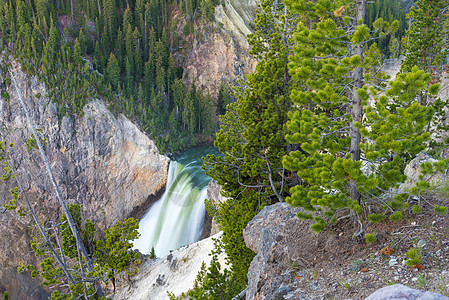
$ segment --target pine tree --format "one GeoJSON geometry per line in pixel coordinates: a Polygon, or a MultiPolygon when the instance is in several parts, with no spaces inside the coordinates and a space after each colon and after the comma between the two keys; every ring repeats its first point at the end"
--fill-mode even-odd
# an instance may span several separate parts
{"type": "Polygon", "coordinates": [[[212,135],[214,131],[215,118],[216,114],[215,108],[214,101],[210,94],[209,93],[205,96],[201,96],[201,100],[200,104],[201,114],[202,133],[208,136],[212,135]]]}
{"type": "Polygon", "coordinates": [[[176,111],[176,118],[179,123],[181,119],[181,110],[183,105],[183,101],[186,97],[186,89],[185,85],[181,79],[178,79],[171,85],[173,98],[174,106],[174,111],[176,111]]]}
{"type": "Polygon", "coordinates": [[[73,56],[73,60],[76,66],[81,66],[82,58],[81,53],[81,49],[80,44],[78,38],[75,40],[74,47],[73,56]]]}
{"type": "Polygon", "coordinates": [[[222,193],[228,200],[210,211],[216,211],[217,220],[224,232],[223,237],[224,248],[232,265],[231,270],[241,283],[246,282],[246,273],[253,255],[252,251],[246,248],[242,236],[242,231],[246,225],[264,205],[282,201],[288,194],[288,188],[292,182],[282,166],[281,157],[288,153],[288,144],[284,138],[287,114],[290,109],[288,63],[288,57],[291,52],[291,38],[289,29],[295,24],[294,16],[289,13],[281,1],[267,0],[261,2],[262,11],[256,17],[256,33],[248,39],[252,48],[251,53],[259,59],[255,72],[248,75],[245,82],[235,90],[236,101],[228,105],[228,111],[220,119],[222,125],[214,144],[224,156],[209,155],[205,160],[203,167],[207,170],[207,174],[222,186],[222,193]]]}
{"type": "Polygon", "coordinates": [[[220,86],[218,95],[217,104],[217,110],[219,114],[220,115],[221,115],[225,114],[226,110],[226,106],[231,103],[231,99],[228,85],[224,83],[223,82],[220,86]]]}
{"type": "Polygon", "coordinates": [[[141,77],[143,73],[143,69],[142,52],[141,47],[142,41],[140,33],[137,27],[135,27],[135,29],[133,33],[134,55],[134,62],[135,66],[134,66],[136,77],[139,78],[141,77]]]}
{"type": "MultiPolygon", "coordinates": [[[[409,71],[415,66],[431,74],[434,82],[439,81],[442,73],[442,67],[445,62],[449,52],[445,49],[446,45],[444,38],[446,33],[444,28],[447,18],[447,8],[449,4],[449,0],[425,0],[416,2],[416,7],[412,7],[408,17],[411,21],[410,29],[407,32],[406,38],[403,44],[405,56],[401,66],[401,71],[409,71]]],[[[429,101],[424,95],[419,95],[421,105],[427,105],[429,101]]]]}
{"type": "Polygon", "coordinates": [[[401,67],[401,71],[410,71],[413,66],[417,66],[421,69],[432,74],[433,68],[440,67],[445,60],[447,51],[443,51],[445,44],[444,38],[445,34],[444,25],[447,19],[447,8],[449,4],[449,0],[422,0],[415,3],[416,7],[412,7],[409,14],[407,16],[411,23],[410,27],[406,35],[406,41],[404,44],[405,57],[401,67]]]}
{"type": "Polygon", "coordinates": [[[109,48],[114,44],[112,44],[113,38],[117,35],[115,34],[116,26],[116,0],[103,0],[103,14],[105,30],[103,33],[103,37],[105,38],[106,43],[106,47],[109,48]]]}
{"type": "MultiPolygon", "coordinates": [[[[425,147],[424,142],[430,137],[426,130],[432,109],[421,106],[414,98],[421,91],[433,94],[438,90],[436,86],[430,87],[430,76],[415,68],[409,73],[402,74],[391,84],[385,95],[380,96],[374,87],[382,87],[383,76],[376,79],[380,54],[374,43],[367,51],[364,46],[373,34],[364,23],[365,1],[356,1],[355,10],[350,9],[351,1],[329,1],[324,5],[320,2],[288,0],[288,4],[301,20],[294,35],[296,43],[289,72],[298,85],[292,92],[292,100],[299,109],[291,117],[288,126],[290,133],[286,138],[290,143],[300,145],[300,149],[292,152],[284,160],[285,167],[297,173],[302,182],[289,191],[293,194],[287,199],[291,205],[303,207],[307,212],[297,214],[302,218],[312,218],[310,211],[323,212],[314,218],[316,222],[311,228],[318,232],[324,229],[329,221],[335,221],[337,217],[348,211],[353,220],[359,220],[361,225],[357,234],[362,234],[367,222],[361,218],[364,208],[369,207],[381,215],[369,214],[368,221],[374,222],[390,214],[394,220],[406,206],[404,193],[391,198],[384,193],[404,180],[403,170],[407,162],[425,147]]],[[[379,19],[372,26],[382,34],[397,29],[397,21],[390,24],[379,19]]]]}
{"type": "Polygon", "coordinates": [[[116,59],[115,55],[111,53],[107,66],[106,73],[109,80],[115,88],[117,88],[120,82],[120,78],[121,78],[120,74],[120,70],[117,59],[116,59]]]}

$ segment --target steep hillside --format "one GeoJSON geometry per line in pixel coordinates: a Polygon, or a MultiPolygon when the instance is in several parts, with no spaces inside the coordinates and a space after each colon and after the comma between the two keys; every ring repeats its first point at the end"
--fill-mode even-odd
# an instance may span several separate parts
{"type": "MultiPolygon", "coordinates": [[[[218,234],[198,242],[184,246],[174,251],[167,256],[154,259],[145,258],[139,268],[139,272],[134,276],[128,279],[122,278],[117,284],[117,291],[114,297],[115,300],[124,300],[128,299],[139,300],[149,299],[154,300],[163,300],[168,299],[167,291],[177,296],[193,287],[197,275],[201,268],[203,261],[208,267],[212,258],[209,254],[214,248],[214,240],[220,238],[222,233],[218,234]]],[[[223,267],[225,263],[225,254],[223,253],[218,256],[218,260],[223,267]]]]}
{"type": "MultiPolygon", "coordinates": [[[[236,79],[253,71],[257,62],[249,55],[249,46],[245,37],[252,32],[252,21],[255,16],[257,6],[259,1],[252,0],[238,1],[225,0],[215,8],[214,21],[207,24],[200,20],[192,24],[192,34],[189,36],[187,46],[176,53],[178,60],[183,61],[184,71],[184,81],[188,84],[194,80],[201,89],[209,92],[216,98],[220,84],[223,82],[228,83],[235,83],[236,79]]],[[[178,24],[178,34],[181,35],[181,32],[186,25],[185,19],[178,24]]]]}
{"type": "MultiPolygon", "coordinates": [[[[42,130],[43,137],[47,140],[45,150],[56,178],[66,199],[71,203],[79,203],[84,205],[84,216],[95,221],[102,231],[116,222],[130,216],[139,217],[155,198],[159,197],[165,188],[169,159],[159,153],[154,143],[123,115],[115,117],[102,102],[97,100],[89,102],[83,109],[83,115],[78,117],[70,116],[60,117],[57,104],[48,101],[46,87],[35,78],[27,79],[25,74],[16,65],[14,74],[35,126],[42,130]]],[[[24,112],[19,103],[19,97],[11,84],[7,89],[11,98],[7,101],[0,101],[0,122],[2,139],[15,145],[12,151],[12,161],[29,198],[47,227],[52,226],[61,214],[41,158],[37,153],[28,153],[24,148],[25,139],[31,135],[24,112]],[[5,129],[9,129],[9,134],[5,136],[5,129]]],[[[33,229],[30,217],[21,218],[16,213],[4,212],[0,216],[0,292],[7,290],[12,299],[41,299],[46,294],[38,285],[38,281],[32,281],[28,273],[16,274],[19,261],[26,263],[33,261],[33,256],[30,252],[29,241],[33,229]]],[[[0,184],[1,204],[10,199],[9,190],[13,183],[0,184]]]]}

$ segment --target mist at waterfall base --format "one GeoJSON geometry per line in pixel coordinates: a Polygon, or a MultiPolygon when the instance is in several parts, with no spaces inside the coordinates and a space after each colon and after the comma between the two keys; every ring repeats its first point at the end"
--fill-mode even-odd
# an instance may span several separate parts
{"type": "Polygon", "coordinates": [[[139,224],[139,232],[141,235],[138,239],[134,241],[134,248],[145,254],[149,254],[153,246],[158,257],[168,255],[170,251],[176,249],[183,245],[195,242],[200,239],[204,223],[205,213],[205,208],[204,201],[207,197],[207,186],[211,178],[205,175],[204,170],[201,169],[202,161],[202,157],[208,154],[218,154],[218,150],[212,146],[205,146],[194,148],[184,152],[170,162],[165,193],[149,210],[141,220],[139,224]]]}

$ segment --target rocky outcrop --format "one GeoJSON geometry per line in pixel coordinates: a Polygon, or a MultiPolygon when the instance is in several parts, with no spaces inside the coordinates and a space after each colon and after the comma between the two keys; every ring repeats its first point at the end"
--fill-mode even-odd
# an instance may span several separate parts
{"type": "MultiPolygon", "coordinates": [[[[412,188],[417,182],[423,180],[420,179],[422,164],[426,163],[430,163],[432,164],[438,161],[428,154],[423,152],[421,152],[406,166],[403,173],[407,176],[407,180],[401,185],[400,190],[407,190],[412,188]]],[[[443,180],[446,176],[444,175],[446,174],[436,173],[431,175],[427,175],[422,179],[428,181],[433,184],[437,184],[443,180]]]]}
{"type": "MultiPolygon", "coordinates": [[[[203,261],[208,267],[212,257],[209,255],[214,248],[214,239],[221,237],[221,233],[213,236],[195,243],[184,246],[177,250],[172,252],[167,256],[152,260],[147,257],[139,267],[139,272],[128,280],[123,278],[117,283],[117,291],[114,297],[115,300],[130,299],[136,300],[145,299],[157,300],[168,299],[167,291],[178,296],[192,288],[197,275],[201,268],[203,261]]],[[[217,257],[222,267],[225,265],[225,256],[223,253],[217,257]]]]}
{"type": "Polygon", "coordinates": [[[444,296],[433,292],[417,290],[400,284],[394,284],[396,285],[387,286],[378,290],[368,297],[367,296],[366,300],[391,300],[395,299],[408,300],[449,300],[449,297],[444,296]]]}
{"type": "Polygon", "coordinates": [[[310,222],[300,220],[295,216],[299,209],[293,208],[285,203],[279,203],[264,208],[253,220],[249,222],[243,233],[246,245],[250,249],[254,251],[256,255],[251,263],[248,273],[248,287],[246,300],[259,299],[309,299],[301,294],[295,285],[297,284],[294,266],[299,267],[308,267],[303,264],[313,260],[319,241],[310,229],[310,222]]]}
{"type": "MultiPolygon", "coordinates": [[[[256,8],[259,1],[253,0],[225,0],[215,8],[215,21],[208,25],[192,23],[194,35],[191,48],[179,55],[183,56],[184,76],[185,81],[190,84],[194,79],[198,87],[205,91],[209,91],[213,97],[217,96],[219,87],[222,81],[230,83],[235,81],[238,77],[251,72],[255,70],[256,60],[249,55],[249,45],[246,39],[247,34],[251,33],[251,24],[254,20],[256,8]]],[[[179,36],[186,23],[181,22],[179,26],[179,36]]]]}
{"type": "MultiPolygon", "coordinates": [[[[299,209],[290,207],[287,203],[278,203],[264,208],[253,220],[249,222],[243,233],[246,245],[256,253],[248,272],[248,287],[246,295],[246,300],[281,299],[364,299],[370,300],[383,299],[430,299],[441,300],[449,298],[434,293],[415,290],[401,285],[397,285],[384,288],[386,278],[391,278],[390,282],[401,282],[408,285],[413,285],[418,280],[418,276],[426,276],[426,289],[433,290],[438,286],[438,292],[446,291],[447,274],[446,267],[435,269],[430,264],[426,264],[426,275],[416,275],[415,271],[410,270],[399,265],[392,269],[391,265],[385,257],[378,257],[378,261],[372,257],[367,259],[370,253],[377,253],[384,245],[375,246],[366,252],[367,246],[353,241],[352,235],[344,230],[344,222],[329,228],[324,232],[315,235],[310,228],[311,221],[300,220],[295,216],[299,209]],[[357,263],[364,262],[364,258],[371,263],[365,263],[366,269],[357,269],[357,263]],[[404,277],[392,277],[402,272],[404,277]]],[[[396,260],[400,253],[396,252],[392,257],[396,260]]],[[[438,252],[443,254],[444,248],[440,248],[438,252]]],[[[440,257],[439,262],[444,261],[440,257]]]]}
{"type": "MultiPolygon", "coordinates": [[[[215,181],[211,180],[208,185],[207,192],[208,199],[212,201],[214,205],[218,205],[220,203],[225,202],[226,198],[224,197],[220,194],[221,190],[221,186],[215,181]]],[[[210,235],[214,235],[220,231],[218,227],[215,219],[213,218],[207,213],[206,216],[206,224],[211,224],[209,225],[210,229],[210,235]]]]}
{"type": "MultiPolygon", "coordinates": [[[[56,179],[59,183],[63,194],[69,203],[81,203],[84,207],[84,217],[94,220],[101,231],[118,221],[130,216],[139,217],[149,205],[153,199],[158,198],[165,188],[169,159],[161,155],[153,142],[135,126],[132,122],[122,115],[115,117],[100,100],[95,100],[84,106],[82,116],[65,116],[61,119],[57,104],[49,102],[44,85],[35,78],[28,80],[25,74],[15,69],[15,77],[36,128],[41,129],[46,142],[45,150],[56,179]]],[[[50,220],[57,221],[61,214],[49,179],[43,166],[41,157],[36,152],[28,153],[24,150],[24,143],[30,132],[24,112],[19,103],[18,96],[12,84],[7,90],[11,97],[9,101],[0,101],[0,128],[9,128],[10,134],[4,139],[15,144],[12,150],[12,160],[21,181],[34,207],[47,226],[51,226],[50,220]]],[[[0,292],[8,289],[11,299],[40,299],[43,294],[29,292],[27,288],[32,291],[40,291],[38,284],[18,283],[31,280],[26,273],[18,276],[16,269],[19,261],[27,262],[32,259],[28,243],[32,229],[29,217],[19,218],[15,213],[3,212],[0,217],[0,292]]],[[[12,183],[0,185],[0,204],[10,197],[8,192],[12,183]]]]}

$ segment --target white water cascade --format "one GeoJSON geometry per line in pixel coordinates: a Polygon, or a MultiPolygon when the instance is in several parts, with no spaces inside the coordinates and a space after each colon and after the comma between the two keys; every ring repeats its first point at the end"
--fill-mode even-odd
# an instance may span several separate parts
{"type": "Polygon", "coordinates": [[[205,214],[205,208],[204,201],[207,196],[207,185],[210,180],[200,168],[201,162],[201,158],[197,158],[190,161],[184,165],[180,162],[173,161],[170,163],[167,181],[166,190],[162,197],[153,205],[140,222],[139,231],[141,235],[138,239],[134,241],[134,248],[145,254],[149,254],[154,246],[156,255],[160,257],[168,254],[170,250],[176,249],[183,245],[194,242],[199,240],[202,232],[205,214]]]}

